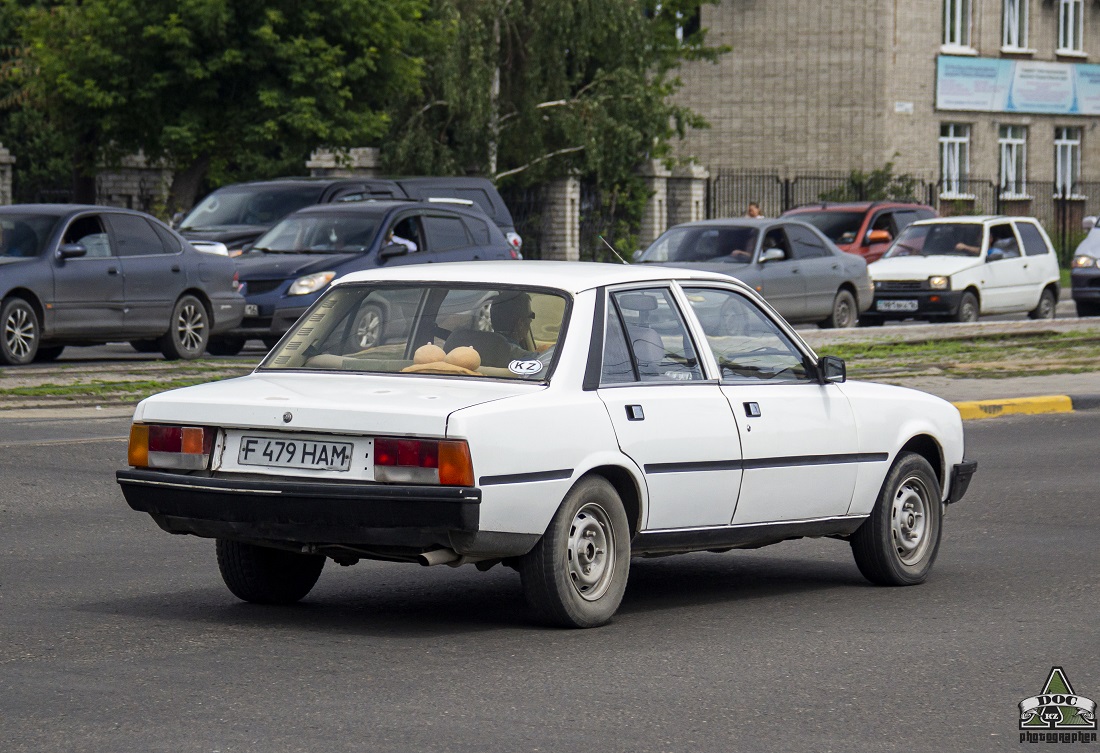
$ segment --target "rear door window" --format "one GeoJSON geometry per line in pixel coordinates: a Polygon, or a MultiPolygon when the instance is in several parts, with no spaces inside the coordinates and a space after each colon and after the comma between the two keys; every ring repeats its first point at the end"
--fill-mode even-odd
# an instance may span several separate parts
{"type": "Polygon", "coordinates": [[[1016,227],[1021,239],[1026,255],[1031,256],[1046,254],[1050,253],[1051,250],[1041,232],[1034,224],[1027,222],[1017,222],[1016,227]]]}
{"type": "Polygon", "coordinates": [[[620,336],[625,338],[631,381],[636,377],[641,382],[691,381],[703,379],[701,369],[683,319],[668,290],[661,288],[618,292],[611,295],[613,305],[609,307],[609,316],[617,316],[621,322],[617,332],[615,326],[609,326],[604,358],[606,364],[612,364],[609,376],[620,381],[627,381],[627,368],[622,357],[620,336]]]}
{"type": "Polygon", "coordinates": [[[108,216],[108,220],[111,226],[118,249],[118,256],[141,256],[166,254],[166,249],[160,237],[155,231],[150,223],[140,216],[125,214],[113,214],[108,216]]]}
{"type": "Polygon", "coordinates": [[[423,218],[423,226],[428,239],[428,248],[433,251],[442,251],[469,246],[471,242],[462,220],[458,216],[428,215],[423,218]]]}
{"type": "Polygon", "coordinates": [[[808,228],[792,224],[785,227],[795,259],[805,259],[820,258],[826,256],[828,252],[821,239],[808,228]]]}

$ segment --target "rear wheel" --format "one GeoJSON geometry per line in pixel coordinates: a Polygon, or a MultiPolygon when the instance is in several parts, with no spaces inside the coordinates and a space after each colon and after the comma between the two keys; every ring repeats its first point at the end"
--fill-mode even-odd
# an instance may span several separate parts
{"type": "Polygon", "coordinates": [[[233,594],[245,601],[262,604],[292,604],[304,598],[316,583],[325,564],[325,556],[301,554],[219,538],[216,543],[217,558],[221,574],[226,585],[233,594]]]}
{"type": "Polygon", "coordinates": [[[848,328],[856,326],[858,315],[858,308],[854,297],[848,290],[839,290],[834,300],[830,316],[818,324],[822,328],[848,328]]]}
{"type": "Polygon", "coordinates": [[[1028,314],[1029,318],[1039,320],[1051,320],[1055,318],[1056,308],[1056,300],[1053,290],[1047,288],[1042,293],[1037,306],[1028,314]]]}
{"type": "Polygon", "coordinates": [[[23,298],[10,298],[0,306],[0,363],[8,365],[25,365],[33,361],[39,348],[41,333],[37,315],[33,307],[23,298]]]}
{"type": "Polygon", "coordinates": [[[620,605],[626,586],[630,561],[629,525],[621,499],[612,485],[605,478],[593,476],[581,480],[568,494],[538,544],[520,560],[520,573],[527,602],[539,620],[553,625],[582,628],[597,627],[610,621],[620,605]]]}
{"type": "Polygon", "coordinates": [[[243,349],[245,345],[245,338],[235,337],[211,337],[207,345],[207,352],[216,356],[234,356],[239,354],[243,349]]]}
{"type": "Polygon", "coordinates": [[[199,299],[191,295],[184,295],[177,301],[172,313],[169,330],[159,339],[160,349],[167,360],[191,360],[201,357],[206,349],[209,337],[209,317],[205,307],[199,299]]]}
{"type": "Polygon", "coordinates": [[[952,319],[956,322],[969,323],[977,322],[980,315],[978,301],[975,295],[970,292],[964,292],[960,301],[959,307],[952,319]]]}
{"type": "Polygon", "coordinates": [[[860,571],[869,581],[881,585],[897,586],[918,584],[925,580],[937,555],[941,537],[942,513],[941,488],[932,467],[921,455],[905,452],[898,456],[884,482],[878,498],[870,516],[850,538],[853,555],[860,571]]]}

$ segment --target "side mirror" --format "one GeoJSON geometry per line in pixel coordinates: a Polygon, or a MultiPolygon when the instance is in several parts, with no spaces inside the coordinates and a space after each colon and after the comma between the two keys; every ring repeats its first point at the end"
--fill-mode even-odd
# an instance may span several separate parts
{"type": "Polygon", "coordinates": [[[842,383],[846,381],[846,366],[844,360],[835,356],[824,356],[818,361],[817,368],[820,382],[823,384],[834,383],[842,383]]]}
{"type": "Polygon", "coordinates": [[[870,230],[867,234],[865,242],[867,245],[881,243],[890,243],[893,239],[889,231],[879,229],[877,230],[870,230]]]}
{"type": "Polygon", "coordinates": [[[185,213],[181,211],[182,212],[176,212],[172,217],[170,221],[170,227],[174,229],[178,229],[180,224],[182,220],[185,216],[185,213]]]}
{"type": "Polygon", "coordinates": [[[986,263],[993,262],[1002,260],[1006,257],[1004,251],[1000,250],[990,250],[986,258],[986,263]]]}
{"type": "Polygon", "coordinates": [[[786,258],[782,249],[776,248],[771,248],[764,251],[759,259],[763,263],[774,261],[780,261],[786,258]]]}
{"type": "Polygon", "coordinates": [[[409,251],[408,247],[402,244],[396,243],[391,243],[381,248],[379,252],[379,259],[386,259],[407,254],[409,251]]]}
{"type": "Polygon", "coordinates": [[[1097,216],[1085,216],[1082,221],[1082,226],[1085,231],[1090,231],[1096,226],[1097,220],[1097,216]]]}
{"type": "Polygon", "coordinates": [[[644,249],[638,249],[633,252],[631,259],[632,262],[638,262],[644,253],[644,249]]]}
{"type": "Polygon", "coordinates": [[[60,258],[67,259],[83,257],[87,255],[87,249],[82,243],[67,243],[60,246],[58,250],[60,258]]]}

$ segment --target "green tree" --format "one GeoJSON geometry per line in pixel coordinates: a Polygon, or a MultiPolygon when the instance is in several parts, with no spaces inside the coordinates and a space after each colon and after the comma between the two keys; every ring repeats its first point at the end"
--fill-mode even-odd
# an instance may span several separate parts
{"type": "Polygon", "coordinates": [[[683,60],[715,60],[725,49],[708,45],[699,23],[700,1],[680,0],[432,0],[432,33],[425,40],[431,47],[422,94],[397,113],[383,154],[388,168],[393,173],[452,174],[473,173],[527,186],[553,177],[579,173],[601,186],[610,204],[637,213],[643,188],[634,171],[644,159],[668,157],[670,141],[688,128],[706,126],[701,117],[673,100],[681,83],[674,73],[683,60]]]}
{"type": "Polygon", "coordinates": [[[163,160],[175,170],[167,211],[191,206],[208,173],[225,179],[244,172],[255,175],[301,164],[313,149],[350,147],[377,141],[388,130],[388,109],[414,92],[422,72],[422,60],[408,51],[423,48],[421,40],[431,26],[420,20],[429,0],[171,0],[66,0],[49,8],[30,9],[24,31],[27,44],[21,66],[21,93],[27,106],[42,110],[68,137],[80,201],[94,196],[94,175],[99,167],[141,150],[149,160],[163,160]]]}
{"type": "Polygon", "coordinates": [[[888,200],[913,202],[926,200],[920,194],[921,183],[910,174],[895,175],[893,171],[894,166],[892,162],[887,162],[883,167],[874,169],[869,174],[857,170],[850,173],[844,184],[818,195],[821,201],[879,201],[888,200]]]}

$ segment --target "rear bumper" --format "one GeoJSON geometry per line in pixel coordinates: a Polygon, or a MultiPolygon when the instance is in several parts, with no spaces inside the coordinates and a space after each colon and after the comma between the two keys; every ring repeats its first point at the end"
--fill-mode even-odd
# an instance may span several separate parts
{"type": "Polygon", "coordinates": [[[116,472],[116,478],[131,509],[148,513],[163,530],[173,533],[295,546],[380,547],[419,550],[437,546],[453,547],[456,542],[474,539],[479,529],[481,494],[480,488],[407,486],[356,483],[258,479],[130,469],[116,472]]]}
{"type": "Polygon", "coordinates": [[[968,461],[964,460],[962,463],[956,464],[952,467],[950,486],[948,497],[945,503],[950,504],[960,501],[966,492],[977,467],[977,461],[968,461]]]}

